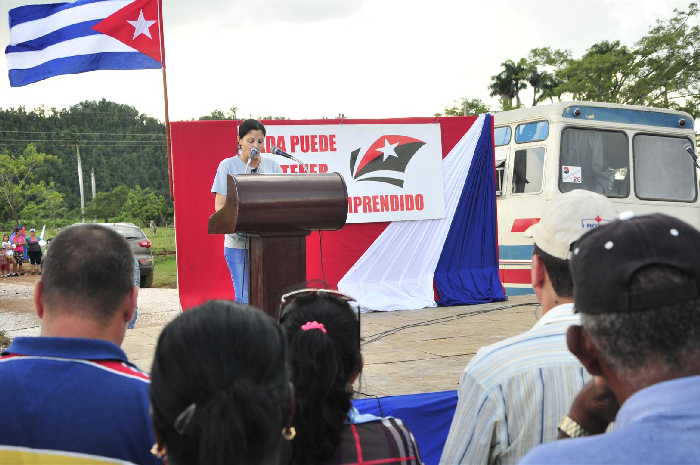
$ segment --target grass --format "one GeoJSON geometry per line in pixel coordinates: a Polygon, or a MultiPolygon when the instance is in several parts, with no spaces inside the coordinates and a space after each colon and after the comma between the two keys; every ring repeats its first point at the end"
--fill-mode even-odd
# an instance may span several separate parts
{"type": "Polygon", "coordinates": [[[177,274],[176,255],[160,255],[154,257],[154,276],[153,287],[162,288],[177,288],[177,274]]]}
{"type": "Polygon", "coordinates": [[[152,243],[152,248],[154,255],[160,255],[175,254],[175,228],[158,227],[155,234],[148,228],[143,228],[143,230],[152,243]]]}
{"type": "Polygon", "coordinates": [[[177,288],[177,268],[175,250],[175,228],[158,227],[155,234],[149,229],[144,229],[144,231],[152,242],[152,249],[154,256],[154,273],[153,287],[162,288],[177,288]]]}
{"type": "MultiPolygon", "coordinates": [[[[154,263],[155,267],[154,276],[153,287],[164,288],[177,288],[177,271],[175,251],[175,228],[158,227],[155,235],[150,228],[146,227],[142,229],[152,243],[152,249],[154,256],[154,263]]],[[[57,230],[47,228],[47,237],[55,237],[57,230]]],[[[0,333],[0,347],[2,344],[2,333],[0,333]]]]}

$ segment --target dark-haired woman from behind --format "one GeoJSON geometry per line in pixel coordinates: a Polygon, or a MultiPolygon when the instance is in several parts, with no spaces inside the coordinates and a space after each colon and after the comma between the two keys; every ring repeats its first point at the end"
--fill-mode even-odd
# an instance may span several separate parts
{"type": "Polygon", "coordinates": [[[297,435],[292,444],[291,457],[281,463],[297,465],[330,465],[365,462],[387,465],[422,465],[417,445],[410,431],[396,418],[360,414],[352,407],[353,383],[361,373],[363,364],[360,348],[359,314],[353,307],[354,300],[334,291],[305,289],[284,295],[280,320],[287,339],[289,356],[296,396],[296,408],[293,422],[297,435]]]}
{"type": "Polygon", "coordinates": [[[157,440],[152,452],[163,458],[168,465],[264,465],[278,463],[282,444],[294,438],[294,429],[289,427],[292,415],[293,397],[286,366],[285,340],[279,326],[268,316],[253,308],[225,301],[211,301],[201,306],[185,312],[167,325],[159,336],[151,373],[151,398],[153,422],[157,440]]]}

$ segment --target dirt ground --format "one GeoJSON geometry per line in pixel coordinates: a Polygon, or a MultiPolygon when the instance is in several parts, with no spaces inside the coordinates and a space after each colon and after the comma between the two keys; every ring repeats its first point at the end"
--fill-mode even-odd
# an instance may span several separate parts
{"type": "MultiPolygon", "coordinates": [[[[470,306],[446,307],[362,315],[362,331],[365,366],[358,390],[367,395],[378,396],[429,392],[456,389],[463,369],[479,348],[529,329],[535,323],[537,306],[533,296],[518,296],[506,302],[470,306]]],[[[139,318],[135,329],[128,331],[123,346],[130,359],[143,369],[149,371],[158,335],[165,324],[181,312],[177,289],[141,289],[139,297],[139,318]]],[[[32,298],[33,286],[38,277],[26,276],[18,278],[0,279],[0,329],[5,330],[11,337],[39,335],[39,322],[35,315],[32,298]]]]}

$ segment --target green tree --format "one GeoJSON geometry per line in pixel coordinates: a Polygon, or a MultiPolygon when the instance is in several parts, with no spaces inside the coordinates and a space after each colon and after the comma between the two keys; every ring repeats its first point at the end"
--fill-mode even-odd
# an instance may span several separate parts
{"type": "Polygon", "coordinates": [[[540,67],[546,67],[555,70],[561,69],[564,66],[572,59],[571,52],[567,50],[557,49],[553,49],[550,47],[543,47],[539,48],[535,48],[530,51],[527,61],[531,64],[540,67]]]}
{"type": "Polygon", "coordinates": [[[516,101],[515,109],[521,107],[520,91],[527,87],[526,78],[527,76],[528,64],[525,59],[520,59],[517,63],[511,60],[507,60],[500,65],[504,68],[499,74],[492,76],[489,88],[491,96],[499,96],[503,110],[508,110],[514,108],[512,103],[514,98],[516,101]]]}
{"type": "Polygon", "coordinates": [[[697,3],[691,3],[686,10],[674,9],[674,17],[664,20],[657,20],[656,24],[637,43],[633,51],[635,59],[634,64],[635,79],[624,90],[624,103],[663,107],[684,110],[694,115],[698,115],[700,107],[700,36],[700,27],[698,23],[699,12],[697,3]]]}
{"type": "Polygon", "coordinates": [[[570,93],[574,99],[652,106],[684,110],[696,116],[700,111],[700,27],[698,23],[699,11],[697,3],[692,3],[684,10],[675,9],[673,17],[661,19],[633,46],[629,47],[617,41],[604,41],[594,44],[579,59],[569,59],[546,49],[535,49],[537,58],[559,67],[554,76],[562,83],[555,90],[560,93],[570,93]]]}
{"type": "Polygon", "coordinates": [[[165,199],[160,195],[149,188],[142,189],[139,185],[129,191],[126,201],[123,206],[120,219],[124,221],[135,221],[143,225],[148,224],[151,220],[156,222],[162,224],[167,211],[165,199]]]}
{"type": "MultiPolygon", "coordinates": [[[[94,169],[98,192],[107,192],[120,185],[149,187],[165,197],[169,195],[163,124],[154,118],[139,113],[135,108],[102,99],[98,101],[84,101],[65,109],[46,108],[42,107],[31,110],[21,107],[0,110],[0,152],[17,158],[28,144],[34,144],[38,152],[52,154],[61,161],[39,178],[48,184],[53,182],[57,191],[63,194],[65,204],[70,212],[79,207],[79,185],[77,181],[76,141],[80,144],[86,192],[90,191],[89,186],[90,172],[94,169]]],[[[0,223],[9,221],[7,210],[0,210],[0,223]]]]}
{"type": "Polygon", "coordinates": [[[96,196],[86,207],[86,215],[89,217],[99,219],[103,222],[109,222],[121,215],[131,189],[125,185],[121,185],[108,192],[98,192],[96,196]]]}
{"type": "Polygon", "coordinates": [[[563,82],[561,86],[562,92],[571,93],[576,100],[600,101],[618,103],[626,103],[623,90],[635,77],[636,72],[635,57],[633,52],[618,41],[603,41],[592,45],[580,59],[571,60],[559,73],[563,82]]]}
{"type": "MultiPolygon", "coordinates": [[[[42,202],[46,201],[45,191],[47,186],[48,173],[60,165],[59,159],[55,156],[37,152],[36,147],[30,143],[20,155],[14,156],[7,153],[0,153],[0,217],[4,220],[11,220],[18,223],[21,218],[21,212],[32,202],[42,202]]],[[[54,184],[48,184],[52,189],[54,184]]]]}
{"type": "Polygon", "coordinates": [[[226,111],[221,110],[217,109],[213,110],[210,114],[200,117],[199,120],[234,120],[238,119],[237,116],[239,110],[237,106],[232,106],[226,111]]]}
{"type": "MultiPolygon", "coordinates": [[[[477,115],[490,112],[489,108],[481,99],[475,98],[471,99],[463,98],[450,107],[444,109],[444,116],[454,116],[477,115]]],[[[443,116],[439,112],[436,116],[443,116]]]]}
{"type": "Polygon", "coordinates": [[[31,186],[25,194],[26,198],[26,202],[20,214],[20,216],[23,222],[37,225],[42,222],[54,225],[60,222],[67,217],[67,211],[64,200],[64,195],[56,190],[53,183],[46,185],[43,181],[31,186]]]}

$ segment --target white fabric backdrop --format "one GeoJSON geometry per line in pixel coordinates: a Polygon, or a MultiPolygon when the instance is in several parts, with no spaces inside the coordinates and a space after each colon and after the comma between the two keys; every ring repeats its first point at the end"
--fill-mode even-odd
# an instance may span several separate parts
{"type": "Polygon", "coordinates": [[[451,225],[484,123],[485,116],[481,115],[444,159],[442,172],[445,198],[445,218],[432,220],[391,222],[382,233],[338,283],[338,290],[357,299],[361,306],[369,310],[386,311],[435,307],[433,284],[434,274],[451,225]]]}

